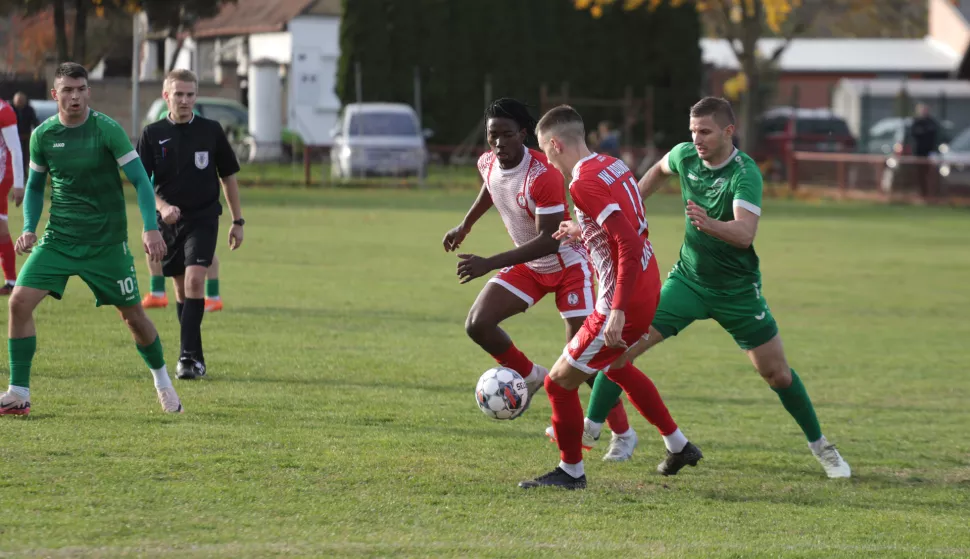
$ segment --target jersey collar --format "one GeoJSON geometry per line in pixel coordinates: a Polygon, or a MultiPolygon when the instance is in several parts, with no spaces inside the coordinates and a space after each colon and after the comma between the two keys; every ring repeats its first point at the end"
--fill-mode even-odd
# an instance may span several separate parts
{"type": "Polygon", "coordinates": [[[593,152],[591,154],[578,161],[575,165],[572,170],[572,177],[575,179],[579,174],[580,168],[585,162],[590,160],[599,155],[597,154],[599,153],[593,152]]]}
{"type": "Polygon", "coordinates": [[[196,116],[194,112],[193,112],[192,116],[189,121],[188,121],[184,123],[177,123],[171,118],[171,114],[170,112],[166,114],[166,116],[167,120],[171,123],[176,125],[181,124],[191,124],[194,120],[195,116],[196,116]]]}
{"type": "Polygon", "coordinates": [[[84,120],[79,123],[75,124],[66,124],[60,119],[60,115],[58,115],[58,120],[59,124],[60,124],[66,128],[77,128],[85,124],[92,114],[94,110],[89,107],[87,114],[84,120]]]}
{"type": "Polygon", "coordinates": [[[523,156],[519,163],[516,167],[509,169],[503,169],[499,163],[498,165],[498,158],[495,159],[496,164],[500,173],[501,174],[506,175],[513,174],[518,172],[525,166],[531,164],[531,155],[527,147],[523,146],[523,156]]]}
{"type": "Polygon", "coordinates": [[[707,168],[711,170],[719,170],[727,166],[738,154],[739,150],[735,147],[729,157],[727,158],[721,163],[715,166],[710,166],[707,162],[702,160],[703,165],[707,168]]]}

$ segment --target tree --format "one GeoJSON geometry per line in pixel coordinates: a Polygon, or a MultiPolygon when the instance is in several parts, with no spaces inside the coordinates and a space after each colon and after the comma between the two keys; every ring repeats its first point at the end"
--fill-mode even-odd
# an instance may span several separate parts
{"type": "MultiPolygon", "coordinates": [[[[749,151],[754,147],[756,118],[762,108],[761,101],[764,77],[770,73],[792,38],[808,29],[823,6],[823,0],[666,0],[673,7],[691,3],[713,28],[718,36],[728,40],[745,77],[746,91],[742,96],[741,111],[742,149],[749,151]],[[758,39],[769,35],[780,36],[785,40],[770,53],[762,53],[758,48],[758,39]]],[[[617,0],[573,0],[576,8],[586,10],[595,18],[602,17],[605,7],[616,4],[617,0]]],[[[622,0],[623,10],[635,10],[639,9],[656,10],[665,0],[622,0]]]]}

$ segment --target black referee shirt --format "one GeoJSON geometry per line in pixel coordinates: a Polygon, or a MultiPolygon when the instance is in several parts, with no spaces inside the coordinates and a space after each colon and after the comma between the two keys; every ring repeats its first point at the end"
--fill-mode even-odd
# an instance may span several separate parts
{"type": "Polygon", "coordinates": [[[240,170],[237,159],[220,124],[216,121],[195,115],[188,123],[177,124],[166,118],[145,127],[137,146],[137,151],[150,177],[154,177],[155,193],[168,203],[179,208],[183,219],[218,217],[221,213],[219,178],[231,176],[240,170]]]}

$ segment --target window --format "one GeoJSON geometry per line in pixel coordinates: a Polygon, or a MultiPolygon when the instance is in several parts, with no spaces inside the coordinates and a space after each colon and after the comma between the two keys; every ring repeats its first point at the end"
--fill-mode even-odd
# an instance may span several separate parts
{"type": "Polygon", "coordinates": [[[418,132],[415,120],[411,114],[398,112],[367,112],[365,113],[358,113],[352,116],[349,125],[349,136],[417,136],[418,132]]]}

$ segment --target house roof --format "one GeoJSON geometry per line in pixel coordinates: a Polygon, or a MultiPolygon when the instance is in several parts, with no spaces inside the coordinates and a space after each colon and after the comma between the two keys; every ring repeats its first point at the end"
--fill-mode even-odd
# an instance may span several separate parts
{"type": "MultiPolygon", "coordinates": [[[[784,72],[951,72],[958,67],[963,53],[957,53],[934,39],[833,39],[797,38],[792,40],[779,59],[779,68],[784,72]]],[[[727,69],[739,69],[738,63],[728,41],[724,39],[705,39],[700,40],[703,61],[716,67],[727,69]]],[[[767,57],[784,43],[780,38],[765,38],[758,41],[758,49],[767,57]]]]}
{"type": "Polygon", "coordinates": [[[970,82],[959,80],[924,80],[920,79],[906,80],[888,78],[884,79],[850,79],[844,78],[839,81],[837,88],[848,89],[861,93],[865,92],[875,97],[893,97],[899,94],[900,89],[904,87],[908,95],[916,97],[929,98],[944,96],[948,98],[970,98],[970,82]]]}
{"type": "Polygon", "coordinates": [[[195,25],[192,35],[196,37],[220,37],[284,31],[289,21],[311,10],[318,15],[340,15],[338,3],[322,0],[237,0],[237,2],[225,4],[218,15],[212,18],[201,20],[195,25]]]}

